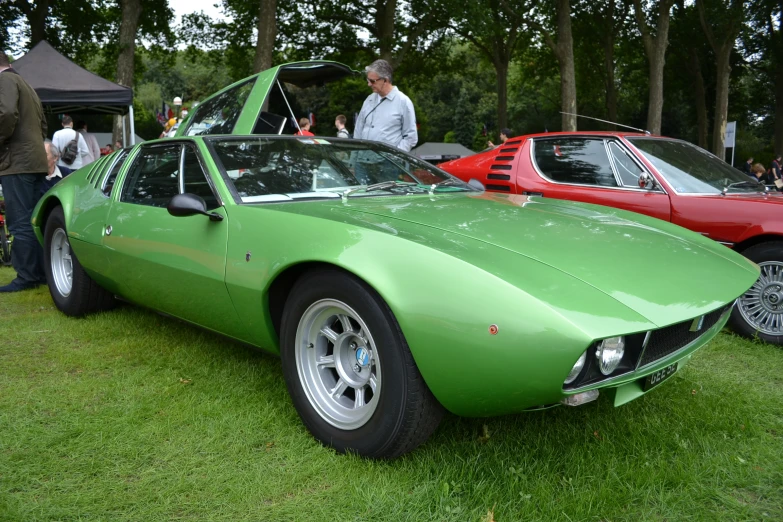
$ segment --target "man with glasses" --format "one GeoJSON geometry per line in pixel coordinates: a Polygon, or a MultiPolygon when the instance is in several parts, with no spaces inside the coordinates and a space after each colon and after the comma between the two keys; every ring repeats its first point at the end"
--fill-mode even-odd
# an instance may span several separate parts
{"type": "MultiPolygon", "coordinates": [[[[372,91],[365,101],[359,114],[354,131],[354,138],[378,141],[408,152],[418,143],[415,112],[411,100],[392,84],[392,67],[386,60],[378,59],[365,68],[367,82],[372,91]]],[[[364,183],[386,181],[395,169],[390,168],[389,162],[366,161],[370,158],[358,157],[356,163],[357,177],[364,183]]]]}

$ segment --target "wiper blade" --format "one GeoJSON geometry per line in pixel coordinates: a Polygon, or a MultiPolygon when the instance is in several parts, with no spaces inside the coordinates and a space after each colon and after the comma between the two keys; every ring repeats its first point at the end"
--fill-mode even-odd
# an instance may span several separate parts
{"type": "Polygon", "coordinates": [[[403,182],[395,180],[389,180],[373,184],[351,188],[341,193],[342,198],[346,200],[349,195],[360,192],[369,192],[397,187],[409,187],[413,185],[417,185],[417,183],[407,182],[403,182]]]}
{"type": "Polygon", "coordinates": [[[737,182],[726,185],[723,190],[723,194],[727,194],[728,190],[734,187],[750,186],[751,187],[758,188],[764,192],[767,188],[761,183],[757,181],[751,180],[745,180],[743,181],[737,182]]]}
{"type": "Polygon", "coordinates": [[[466,183],[459,179],[455,177],[451,177],[444,180],[434,184],[430,185],[429,190],[430,194],[434,193],[435,189],[443,187],[452,186],[459,186],[463,188],[468,188],[465,187],[466,183]]]}

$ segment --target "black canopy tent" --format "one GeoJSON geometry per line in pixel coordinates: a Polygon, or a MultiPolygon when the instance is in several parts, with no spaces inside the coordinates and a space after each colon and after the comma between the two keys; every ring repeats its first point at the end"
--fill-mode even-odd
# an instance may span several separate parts
{"type": "Polygon", "coordinates": [[[128,115],[130,119],[130,140],[132,145],[135,134],[133,112],[133,93],[131,88],[114,83],[92,73],[77,65],[61,54],[45,41],[41,41],[26,54],[12,63],[12,67],[35,89],[46,111],[54,114],[71,113],[80,113],[128,115]]]}

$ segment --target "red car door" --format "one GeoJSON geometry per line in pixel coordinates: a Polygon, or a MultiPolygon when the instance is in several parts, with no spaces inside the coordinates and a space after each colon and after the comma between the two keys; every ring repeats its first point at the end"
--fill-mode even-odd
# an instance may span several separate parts
{"type": "Polygon", "coordinates": [[[651,188],[640,188],[638,179],[642,171],[652,175],[617,138],[602,136],[559,136],[532,139],[530,157],[531,164],[527,169],[523,161],[518,177],[519,192],[540,193],[545,197],[578,201],[614,207],[640,213],[671,222],[671,207],[668,195],[657,181],[651,188]]]}

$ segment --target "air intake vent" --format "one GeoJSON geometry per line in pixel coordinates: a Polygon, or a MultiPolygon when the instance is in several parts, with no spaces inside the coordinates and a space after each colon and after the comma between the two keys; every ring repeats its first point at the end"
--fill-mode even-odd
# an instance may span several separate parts
{"type": "Polygon", "coordinates": [[[511,188],[510,187],[505,185],[487,184],[486,186],[487,190],[490,190],[502,192],[511,192],[511,188]]]}
{"type": "Polygon", "coordinates": [[[716,310],[705,315],[698,331],[692,331],[693,319],[653,331],[638,366],[642,367],[668,356],[674,353],[697,339],[706,331],[715,325],[730,306],[716,310]]]}
{"type": "Polygon", "coordinates": [[[486,179],[499,180],[510,180],[511,176],[510,175],[500,174],[488,174],[486,179]]]}
{"type": "Polygon", "coordinates": [[[495,170],[512,170],[512,165],[492,165],[490,168],[490,169],[495,170]]]}

